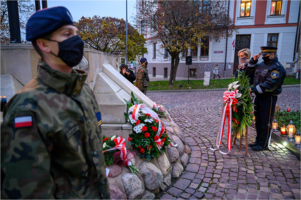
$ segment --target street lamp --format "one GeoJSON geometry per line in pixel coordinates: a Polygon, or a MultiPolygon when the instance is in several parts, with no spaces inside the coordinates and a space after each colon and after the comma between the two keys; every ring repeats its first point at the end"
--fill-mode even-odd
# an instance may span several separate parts
{"type": "Polygon", "coordinates": [[[125,63],[127,66],[128,62],[128,55],[127,51],[128,45],[128,16],[127,11],[128,13],[127,4],[127,0],[126,1],[126,63],[125,63]]]}

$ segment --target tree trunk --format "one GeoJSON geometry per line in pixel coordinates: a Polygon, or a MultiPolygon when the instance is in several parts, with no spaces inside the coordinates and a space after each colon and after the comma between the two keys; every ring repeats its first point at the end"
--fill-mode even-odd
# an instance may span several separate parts
{"type": "Polygon", "coordinates": [[[169,86],[173,86],[175,81],[177,70],[179,63],[179,54],[175,55],[172,55],[171,62],[171,69],[169,82],[169,86]]]}

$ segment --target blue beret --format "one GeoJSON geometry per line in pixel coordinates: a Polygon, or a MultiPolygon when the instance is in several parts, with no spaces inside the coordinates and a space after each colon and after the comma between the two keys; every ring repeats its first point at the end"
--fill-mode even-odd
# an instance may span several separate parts
{"type": "Polygon", "coordinates": [[[54,32],[60,28],[65,25],[74,25],[73,19],[68,9],[64,7],[60,6],[58,7],[54,7],[41,10],[40,10],[36,12],[29,18],[27,23],[26,26],[26,40],[31,41],[44,37],[54,32]]]}
{"type": "Polygon", "coordinates": [[[144,63],[147,59],[145,58],[141,58],[140,61],[140,63],[144,63]]]}

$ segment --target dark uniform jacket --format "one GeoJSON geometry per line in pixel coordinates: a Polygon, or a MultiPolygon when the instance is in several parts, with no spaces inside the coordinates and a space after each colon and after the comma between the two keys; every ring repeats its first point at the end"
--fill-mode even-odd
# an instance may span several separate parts
{"type": "Polygon", "coordinates": [[[257,64],[258,60],[250,59],[247,69],[247,74],[252,78],[254,78],[253,83],[254,87],[252,89],[256,94],[257,95],[271,95],[276,96],[282,92],[282,85],[284,81],[284,79],[286,75],[286,71],[279,61],[278,63],[278,59],[276,56],[275,58],[271,60],[269,64],[265,64],[264,62],[257,64]]]}
{"type": "Polygon", "coordinates": [[[148,87],[149,85],[149,81],[148,70],[144,67],[140,66],[137,73],[136,85],[139,89],[140,90],[142,91],[144,87],[148,87]]]}
{"type": "Polygon", "coordinates": [[[38,65],[38,76],[32,80],[17,94],[11,99],[5,108],[2,127],[1,142],[1,168],[4,175],[2,185],[2,198],[37,198],[41,199],[48,198],[64,198],[69,199],[73,198],[80,199],[89,198],[110,199],[109,189],[105,171],[105,164],[102,149],[101,130],[99,126],[99,121],[96,116],[100,114],[98,106],[94,96],[90,88],[85,82],[87,76],[85,72],[78,70],[74,70],[69,74],[58,71],[51,68],[44,62],[40,61],[38,65]],[[19,123],[21,119],[27,119],[26,123],[19,123]]]}
{"type": "Polygon", "coordinates": [[[123,75],[122,70],[120,71],[121,75],[122,75],[133,84],[133,83],[136,79],[136,77],[134,73],[132,72],[134,71],[132,71],[128,69],[125,71],[130,73],[128,76],[126,73],[124,74],[123,75]]]}

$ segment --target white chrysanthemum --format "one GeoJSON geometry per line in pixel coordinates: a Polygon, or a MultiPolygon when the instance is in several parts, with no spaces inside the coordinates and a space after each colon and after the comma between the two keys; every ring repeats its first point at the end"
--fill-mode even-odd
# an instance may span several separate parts
{"type": "Polygon", "coordinates": [[[129,115],[129,119],[131,124],[135,124],[137,121],[131,117],[133,116],[131,115],[129,115]]]}
{"type": "Polygon", "coordinates": [[[142,132],[142,128],[139,128],[139,126],[135,126],[133,129],[137,134],[142,132]]]}
{"type": "Polygon", "coordinates": [[[115,135],[111,137],[112,142],[116,137],[115,135]]]}
{"type": "Polygon", "coordinates": [[[144,122],[147,122],[152,123],[153,121],[153,119],[145,119],[144,122]]]}
{"type": "Polygon", "coordinates": [[[103,143],[103,148],[107,147],[106,146],[106,143],[103,143]]]}

